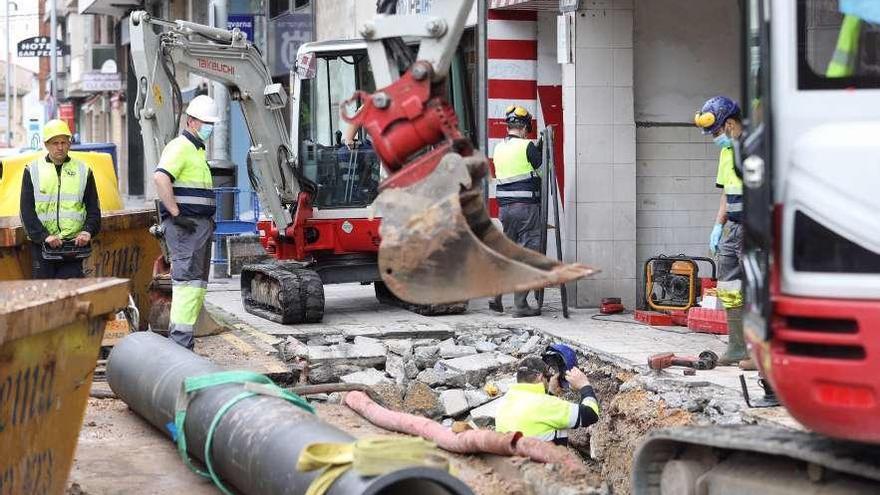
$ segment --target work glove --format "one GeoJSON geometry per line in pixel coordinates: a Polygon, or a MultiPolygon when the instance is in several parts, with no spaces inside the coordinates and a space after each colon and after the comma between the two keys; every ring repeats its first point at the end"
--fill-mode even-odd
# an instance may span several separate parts
{"type": "Polygon", "coordinates": [[[723,228],[721,224],[716,223],[713,228],[711,234],[710,233],[709,246],[710,250],[713,255],[717,252],[721,237],[723,228]]]}
{"type": "Polygon", "coordinates": [[[196,222],[192,219],[181,215],[176,216],[172,217],[172,223],[176,226],[191,234],[195,233],[197,226],[196,222]]]}

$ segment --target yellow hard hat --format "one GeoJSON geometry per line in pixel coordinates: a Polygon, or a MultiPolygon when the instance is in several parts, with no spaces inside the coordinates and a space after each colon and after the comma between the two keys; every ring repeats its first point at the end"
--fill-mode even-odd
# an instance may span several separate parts
{"type": "Polygon", "coordinates": [[[43,126],[42,133],[43,142],[47,142],[52,138],[63,135],[69,137],[73,136],[65,120],[55,119],[49,121],[43,126]]]}

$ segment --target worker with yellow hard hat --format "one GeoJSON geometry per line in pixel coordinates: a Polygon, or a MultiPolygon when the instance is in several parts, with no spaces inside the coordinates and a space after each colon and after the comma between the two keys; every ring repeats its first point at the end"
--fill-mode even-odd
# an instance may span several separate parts
{"type": "Polygon", "coordinates": [[[43,279],[83,278],[83,260],[89,253],[88,246],[100,229],[101,213],[95,180],[89,167],[84,163],[69,156],[72,135],[66,121],[56,119],[48,121],[43,127],[42,136],[46,152],[28,164],[23,174],[20,203],[20,214],[22,223],[32,244],[32,274],[34,278],[43,279]]]}
{"type": "MultiPolygon", "coordinates": [[[[507,127],[507,137],[495,146],[493,153],[496,191],[500,219],[506,236],[521,246],[534,250],[540,249],[543,221],[540,215],[540,202],[541,180],[537,173],[542,164],[541,142],[537,145],[528,138],[532,130],[533,116],[522,106],[510,105],[505,112],[505,119],[507,127]]],[[[514,317],[538,316],[542,313],[539,308],[529,306],[527,301],[528,291],[514,293],[514,317]]],[[[504,311],[500,294],[489,305],[491,309],[500,312],[504,311]]]]}
{"type": "Polygon", "coordinates": [[[179,136],[168,142],[162,153],[154,175],[154,180],[161,205],[162,227],[171,258],[172,300],[169,322],[169,338],[178,344],[191,350],[194,348],[194,328],[205,298],[210,267],[210,251],[214,228],[215,198],[211,173],[206,158],[205,144],[212,134],[215,123],[220,120],[218,107],[212,98],[206,95],[198,95],[186,107],[186,126],[179,136]]]}

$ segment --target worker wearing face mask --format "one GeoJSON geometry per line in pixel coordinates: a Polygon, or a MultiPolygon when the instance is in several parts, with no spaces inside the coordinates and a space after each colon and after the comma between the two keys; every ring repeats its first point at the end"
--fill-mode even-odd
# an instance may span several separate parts
{"type": "Polygon", "coordinates": [[[742,310],[742,276],[743,228],[741,224],[743,215],[743,185],[741,173],[735,166],[733,141],[741,137],[743,128],[740,108],[736,102],[724,96],[717,96],[708,100],[695,117],[695,123],[706,134],[711,134],[715,143],[720,149],[716,186],[723,189],[715,222],[709,241],[710,252],[718,257],[719,275],[718,294],[727,312],[729,341],[727,350],[721,358],[718,364],[729,365],[740,363],[740,367],[752,367],[743,337],[742,310]]]}
{"type": "Polygon", "coordinates": [[[162,204],[160,208],[165,236],[171,259],[172,293],[172,303],[170,313],[169,337],[178,344],[192,350],[194,346],[193,330],[204,301],[210,266],[210,247],[214,229],[215,198],[210,169],[206,159],[205,143],[211,135],[215,124],[219,119],[218,109],[213,99],[205,95],[199,95],[191,101],[186,110],[186,126],[179,136],[168,143],[163,150],[154,177],[157,192],[162,204]]]}

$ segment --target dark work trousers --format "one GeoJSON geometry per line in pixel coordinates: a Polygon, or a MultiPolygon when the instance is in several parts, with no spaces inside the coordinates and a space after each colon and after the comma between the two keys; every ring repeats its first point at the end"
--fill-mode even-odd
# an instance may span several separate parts
{"type": "Polygon", "coordinates": [[[35,243],[31,243],[32,269],[32,278],[37,279],[60,279],[83,278],[83,259],[63,260],[45,260],[42,256],[42,248],[41,244],[35,243]]]}
{"type": "Polygon", "coordinates": [[[722,281],[728,281],[741,280],[743,276],[742,260],[743,248],[743,229],[741,224],[737,222],[727,221],[724,225],[718,248],[718,279],[722,281]]]}
{"type": "MultiPolygon", "coordinates": [[[[536,251],[540,249],[541,230],[543,226],[540,213],[540,205],[535,203],[512,203],[512,204],[500,207],[499,217],[503,227],[504,234],[510,239],[519,245],[536,251]]],[[[529,292],[518,292],[514,294],[514,304],[517,309],[527,308],[528,304],[526,300],[529,292]]]]}
{"type": "Polygon", "coordinates": [[[191,350],[194,346],[194,329],[205,299],[211,260],[211,244],[215,225],[212,217],[190,217],[195,223],[195,232],[189,232],[173,223],[169,217],[162,221],[165,232],[165,239],[171,256],[172,302],[169,321],[169,338],[178,344],[191,350]]]}

